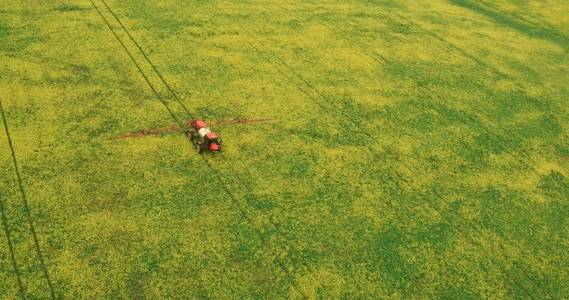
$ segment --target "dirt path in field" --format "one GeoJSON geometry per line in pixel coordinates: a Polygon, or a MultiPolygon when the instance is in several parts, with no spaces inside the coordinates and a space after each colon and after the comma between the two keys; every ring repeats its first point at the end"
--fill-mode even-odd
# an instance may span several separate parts
{"type": "MultiPolygon", "coordinates": [[[[149,128],[137,131],[131,132],[115,137],[116,139],[139,138],[152,135],[159,135],[178,132],[182,130],[179,125],[171,125],[170,126],[157,128],[149,128]]],[[[245,125],[261,123],[265,123],[270,122],[275,120],[273,119],[222,119],[218,120],[213,120],[207,121],[207,123],[215,126],[238,125],[245,125]]]]}

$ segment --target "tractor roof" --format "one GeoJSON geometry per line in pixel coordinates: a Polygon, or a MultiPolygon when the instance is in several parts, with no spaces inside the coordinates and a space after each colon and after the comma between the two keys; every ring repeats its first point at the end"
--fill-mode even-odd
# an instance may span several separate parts
{"type": "Polygon", "coordinates": [[[206,123],[202,120],[196,120],[195,123],[195,127],[199,129],[207,127],[206,123]]]}

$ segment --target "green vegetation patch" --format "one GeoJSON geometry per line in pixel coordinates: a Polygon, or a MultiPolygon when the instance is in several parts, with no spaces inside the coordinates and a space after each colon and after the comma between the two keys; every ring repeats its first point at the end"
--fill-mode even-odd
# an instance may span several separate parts
{"type": "Polygon", "coordinates": [[[567,104],[569,56],[566,45],[568,4],[562,1],[496,1],[272,1],[137,1],[93,0],[99,12],[87,1],[76,5],[68,1],[0,3],[0,95],[30,213],[28,217],[4,125],[0,125],[0,202],[3,215],[0,225],[0,298],[51,298],[50,281],[57,298],[294,298],[372,298],[567,298],[569,235],[569,144],[567,104]],[[217,155],[196,153],[179,124],[193,118],[204,118],[224,140],[224,151],[217,155]],[[35,244],[30,222],[35,226],[39,248],[35,244]]]}

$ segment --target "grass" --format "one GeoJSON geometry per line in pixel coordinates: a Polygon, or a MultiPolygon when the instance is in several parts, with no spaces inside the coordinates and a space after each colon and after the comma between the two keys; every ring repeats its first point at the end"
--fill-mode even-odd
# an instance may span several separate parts
{"type": "Polygon", "coordinates": [[[569,69],[567,3],[551,0],[543,5],[525,1],[273,1],[106,1],[192,113],[208,120],[272,120],[248,124],[219,123],[215,128],[224,138],[225,151],[219,156],[197,155],[180,132],[117,138],[133,132],[173,126],[189,117],[100,0],[94,2],[173,113],[171,117],[89,1],[57,1],[0,2],[0,95],[46,268],[41,265],[17,182],[4,127],[0,136],[0,201],[5,215],[0,246],[0,294],[4,298],[50,298],[46,272],[58,297],[100,298],[568,298],[566,254],[569,250],[569,144],[567,104],[569,69]]]}

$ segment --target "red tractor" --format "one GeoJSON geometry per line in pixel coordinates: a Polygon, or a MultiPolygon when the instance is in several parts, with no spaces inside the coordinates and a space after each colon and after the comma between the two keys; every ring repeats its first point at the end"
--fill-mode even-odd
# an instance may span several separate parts
{"type": "Polygon", "coordinates": [[[208,150],[211,152],[217,152],[221,151],[221,139],[216,133],[212,132],[205,122],[202,120],[191,120],[187,122],[188,128],[187,135],[190,140],[194,146],[198,153],[202,153],[203,151],[208,150]]]}

